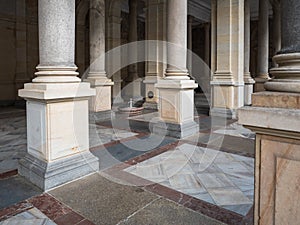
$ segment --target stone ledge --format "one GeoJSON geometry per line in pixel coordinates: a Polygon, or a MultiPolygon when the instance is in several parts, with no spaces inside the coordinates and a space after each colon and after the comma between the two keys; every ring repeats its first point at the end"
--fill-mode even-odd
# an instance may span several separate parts
{"type": "Polygon", "coordinates": [[[244,107],[240,109],[239,108],[238,113],[239,123],[247,126],[264,128],[271,129],[288,131],[295,132],[300,132],[300,110],[294,109],[271,108],[261,107],[244,107]]]}
{"type": "Polygon", "coordinates": [[[57,83],[28,83],[24,85],[24,89],[19,90],[19,96],[26,99],[50,100],[60,99],[79,98],[88,98],[95,95],[95,90],[90,88],[90,84],[88,83],[83,82],[81,83],[67,83],[63,84],[57,83]]]}
{"type": "Polygon", "coordinates": [[[277,108],[294,109],[300,109],[300,94],[295,93],[275,92],[262,92],[260,93],[256,93],[252,95],[252,106],[257,107],[277,108]]]}

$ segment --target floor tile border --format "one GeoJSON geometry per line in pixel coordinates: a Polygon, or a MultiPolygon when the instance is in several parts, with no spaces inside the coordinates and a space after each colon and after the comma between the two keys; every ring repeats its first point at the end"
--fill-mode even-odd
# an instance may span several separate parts
{"type": "Polygon", "coordinates": [[[12,217],[18,214],[26,211],[34,207],[38,209],[50,219],[59,225],[90,225],[95,224],[76,212],[66,205],[62,203],[49,194],[45,193],[40,195],[33,197],[23,201],[16,204],[0,210],[0,221],[3,221],[12,217]]]}

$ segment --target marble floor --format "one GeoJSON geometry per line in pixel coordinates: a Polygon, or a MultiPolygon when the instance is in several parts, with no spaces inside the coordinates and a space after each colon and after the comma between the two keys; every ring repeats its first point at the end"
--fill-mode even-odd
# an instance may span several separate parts
{"type": "MultiPolygon", "coordinates": [[[[168,137],[162,137],[152,134],[150,124],[156,122],[158,118],[157,111],[127,118],[122,117],[90,124],[90,150],[100,161],[100,176],[114,182],[106,184],[101,177],[98,184],[90,180],[96,188],[85,195],[92,199],[102,184],[108,195],[109,202],[116,202],[125,207],[125,213],[129,217],[118,217],[125,225],[128,218],[142,218],[131,212],[123,201],[123,195],[126,191],[116,193],[113,187],[115,182],[120,183],[122,187],[129,185],[141,188],[141,193],[146,192],[158,197],[163,203],[160,207],[171,207],[170,215],[164,218],[167,222],[172,220],[174,211],[182,212],[190,218],[200,218],[208,222],[199,224],[239,224],[243,221],[251,224],[253,214],[254,176],[254,133],[238,124],[233,120],[227,120],[200,115],[195,118],[199,125],[199,133],[181,140],[168,137]],[[191,210],[195,213],[191,216],[185,210],[191,210]],[[173,202],[170,206],[169,201],[173,202]]],[[[0,186],[4,191],[0,196],[3,201],[2,207],[9,207],[0,212],[0,223],[5,224],[18,218],[29,217],[36,206],[47,217],[30,218],[34,220],[44,220],[49,224],[64,224],[50,213],[51,205],[46,209],[37,205],[38,201],[28,200],[36,198],[41,199],[50,197],[41,196],[39,191],[35,190],[28,196],[28,190],[33,188],[19,177],[7,178],[7,172],[17,169],[18,159],[22,158],[26,150],[26,126],[25,111],[11,109],[7,111],[0,109],[0,186]],[[26,200],[32,206],[23,208],[23,204],[17,205],[26,200]],[[17,197],[11,198],[7,197],[13,193],[18,193],[17,197]],[[8,210],[14,212],[7,215],[8,210]]],[[[65,204],[71,208],[75,207],[82,214],[77,221],[86,220],[83,224],[96,224],[100,221],[106,221],[105,224],[119,224],[112,222],[110,213],[103,214],[96,208],[91,208],[88,202],[82,201],[73,206],[72,194],[68,195],[69,190],[68,186],[59,188],[62,194],[57,204],[65,204]],[[104,218],[99,220],[99,214],[104,218]]],[[[101,209],[106,212],[107,203],[99,195],[95,200],[101,209]]],[[[71,186],[76,189],[87,184],[83,181],[76,181],[71,186]]],[[[157,208],[151,208],[152,202],[148,202],[140,209],[144,212],[144,207],[153,210],[157,208]]],[[[128,200],[135,191],[135,188],[128,188],[128,200]]],[[[179,212],[177,220],[189,221],[189,219],[181,217],[179,212]]],[[[67,211],[63,221],[67,221],[71,214],[67,211]]],[[[154,213],[150,220],[158,221],[154,213]]],[[[190,224],[198,224],[192,219],[190,224]]],[[[79,191],[85,193],[85,189],[79,191]]]]}
{"type": "Polygon", "coordinates": [[[255,159],[205,148],[189,144],[183,144],[173,150],[168,151],[125,169],[125,171],[135,175],[178,191],[196,198],[232,211],[245,216],[249,211],[253,205],[254,185],[254,160],[255,159]]]}

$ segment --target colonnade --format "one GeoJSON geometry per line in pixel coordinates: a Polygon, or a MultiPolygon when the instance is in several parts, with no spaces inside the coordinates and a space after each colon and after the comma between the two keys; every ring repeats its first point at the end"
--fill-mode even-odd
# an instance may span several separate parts
{"type": "MultiPolygon", "coordinates": [[[[60,164],[71,161],[86,155],[87,161],[80,161],[79,169],[74,169],[74,173],[80,176],[97,170],[97,159],[89,153],[88,134],[88,118],[89,112],[111,112],[111,99],[116,98],[121,90],[121,76],[119,71],[114,82],[107,76],[106,69],[111,67],[112,63],[121,64],[121,57],[105,59],[105,34],[110,38],[108,49],[116,47],[121,44],[117,37],[120,33],[120,10],[113,11],[112,16],[105,16],[105,0],[90,0],[90,64],[88,76],[82,83],[78,76],[77,67],[74,63],[75,53],[75,0],[55,0],[51,1],[39,0],[39,51],[40,63],[37,67],[36,78],[19,91],[19,95],[27,100],[28,142],[28,154],[21,164],[20,173],[27,177],[41,187],[47,189],[73,179],[73,175],[60,176],[60,164]],[[30,163],[34,164],[39,174],[32,176],[30,163]],[[113,27],[105,27],[106,18],[110,21],[113,27]],[[49,179],[44,176],[50,172],[55,175],[49,179]]],[[[166,2],[155,0],[148,0],[147,4],[146,19],[146,35],[148,40],[167,41],[167,45],[162,48],[151,49],[148,45],[147,54],[157,56],[157,62],[150,61],[146,63],[146,77],[144,81],[146,88],[146,103],[149,107],[158,108],[161,120],[156,125],[154,131],[159,134],[166,133],[171,136],[182,138],[198,132],[198,126],[194,121],[194,89],[198,86],[195,81],[190,78],[187,63],[188,32],[190,39],[188,47],[192,48],[192,20],[188,21],[188,0],[170,0],[166,2]],[[158,61],[162,58],[167,58],[167,65],[158,61]]],[[[237,109],[245,105],[250,105],[254,81],[249,73],[250,53],[250,11],[249,0],[228,0],[220,1],[212,0],[211,9],[211,24],[205,25],[205,42],[207,47],[211,42],[211,55],[206,47],[205,56],[205,61],[208,65],[211,60],[212,77],[211,81],[212,93],[212,104],[211,115],[236,118],[237,109]]],[[[129,0],[129,7],[129,42],[137,42],[137,0],[129,0]]],[[[134,84],[132,90],[128,94],[134,97],[141,95],[141,80],[138,76],[136,63],[129,66],[129,74],[134,84]]],[[[260,16],[262,29],[266,29],[266,16],[260,16]]],[[[267,59],[263,58],[259,67],[265,72],[267,59]]],[[[264,42],[266,38],[261,34],[261,52],[265,51],[264,42]]],[[[137,58],[137,52],[129,49],[129,57],[137,58]]],[[[260,8],[260,13],[266,13],[266,4],[261,3],[260,8]]],[[[275,81],[269,85],[278,86],[279,82],[275,81]]],[[[265,78],[266,73],[262,73],[257,77],[265,78]]],[[[280,66],[281,60],[276,61],[280,66]]]]}

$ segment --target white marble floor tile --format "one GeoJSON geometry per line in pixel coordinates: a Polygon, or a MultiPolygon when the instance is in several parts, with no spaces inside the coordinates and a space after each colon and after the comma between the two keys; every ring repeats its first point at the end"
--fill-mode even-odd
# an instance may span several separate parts
{"type": "Polygon", "coordinates": [[[234,205],[251,204],[253,203],[250,199],[246,197],[240,189],[232,187],[228,188],[211,188],[207,189],[208,192],[212,197],[216,204],[220,206],[225,205],[234,205]]]}
{"type": "Polygon", "coordinates": [[[184,174],[182,175],[175,175],[169,178],[169,180],[170,184],[173,189],[181,191],[187,194],[191,194],[191,193],[195,194],[199,193],[203,193],[207,192],[205,188],[201,184],[195,177],[194,175],[190,174],[184,174]]]}
{"type": "Polygon", "coordinates": [[[197,176],[203,185],[207,188],[216,188],[235,187],[234,183],[229,179],[227,177],[224,173],[198,173],[197,176]]]}

